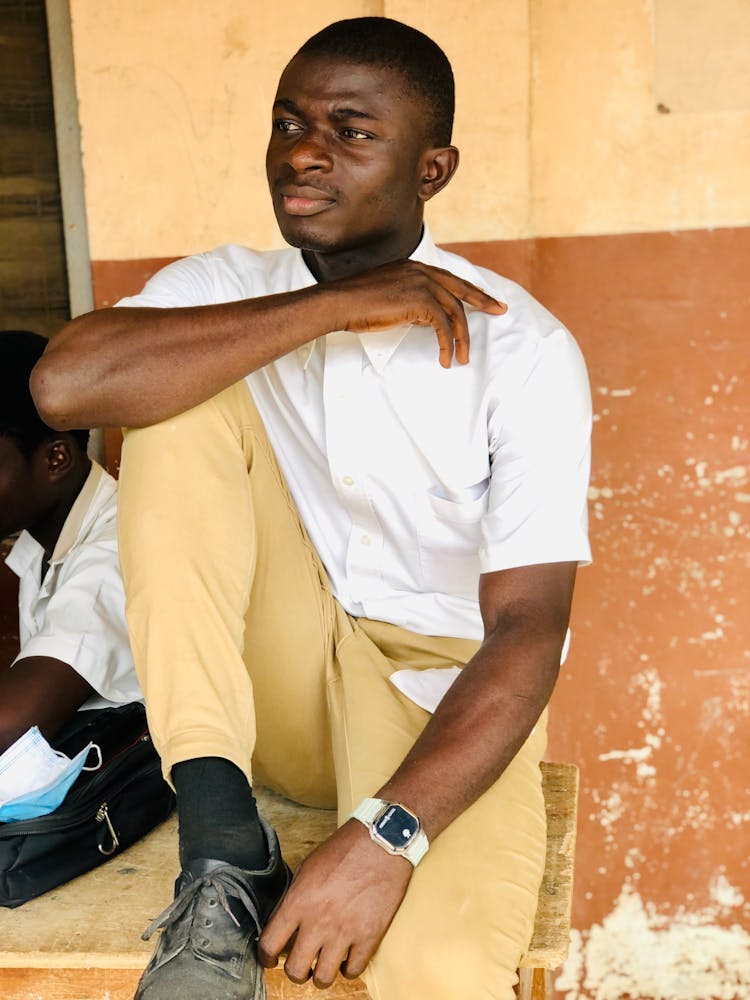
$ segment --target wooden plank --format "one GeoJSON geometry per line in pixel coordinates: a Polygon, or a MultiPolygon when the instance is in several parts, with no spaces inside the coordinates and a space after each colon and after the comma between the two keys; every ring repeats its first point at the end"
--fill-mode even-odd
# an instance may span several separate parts
{"type": "Polygon", "coordinates": [[[105,969],[88,970],[70,969],[43,970],[42,969],[0,969],[0,994],[4,1000],[132,1000],[140,972],[105,969]]]}
{"type": "MultiPolygon", "coordinates": [[[[132,1000],[140,974],[138,970],[94,969],[0,969],[0,995],[3,1000],[132,1000]]],[[[340,979],[327,991],[319,991],[310,983],[298,986],[288,980],[280,968],[266,973],[266,984],[269,1000],[367,1000],[368,994],[362,980],[348,981],[340,979]]]]}
{"type": "Polygon", "coordinates": [[[552,1000],[552,975],[550,971],[542,968],[520,968],[519,973],[519,983],[517,991],[518,1000],[552,1000]]]}
{"type": "Polygon", "coordinates": [[[544,762],[541,766],[547,819],[547,849],[545,869],[540,890],[534,931],[528,952],[522,960],[521,966],[554,969],[563,964],[568,953],[570,931],[576,834],[578,787],[578,770],[574,765],[544,762]]]}

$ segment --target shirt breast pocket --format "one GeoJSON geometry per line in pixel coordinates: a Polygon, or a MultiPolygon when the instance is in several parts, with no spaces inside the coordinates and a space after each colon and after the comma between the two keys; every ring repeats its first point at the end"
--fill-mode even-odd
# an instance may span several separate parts
{"type": "Polygon", "coordinates": [[[479,562],[478,552],[481,541],[481,519],[487,510],[490,481],[486,480],[469,488],[452,493],[451,497],[430,491],[426,495],[426,502],[417,528],[422,572],[425,589],[429,592],[442,593],[474,600],[478,598],[479,562]]]}

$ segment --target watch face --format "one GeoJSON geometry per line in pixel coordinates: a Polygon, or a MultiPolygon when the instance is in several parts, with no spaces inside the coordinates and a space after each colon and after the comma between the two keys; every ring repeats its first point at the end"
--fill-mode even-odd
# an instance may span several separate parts
{"type": "Polygon", "coordinates": [[[374,829],[378,836],[397,851],[407,848],[419,830],[419,821],[413,814],[398,804],[391,804],[377,820],[374,825],[374,829]]]}

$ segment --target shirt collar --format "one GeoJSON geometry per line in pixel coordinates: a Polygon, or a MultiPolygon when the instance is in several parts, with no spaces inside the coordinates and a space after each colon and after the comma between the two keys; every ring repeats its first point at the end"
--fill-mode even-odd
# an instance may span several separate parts
{"type": "Polygon", "coordinates": [[[50,566],[63,561],[71,550],[78,544],[88,531],[92,522],[97,516],[102,503],[108,499],[116,488],[115,483],[98,463],[92,461],[91,470],[68,515],[59,536],[50,561],[50,566]]]}
{"type": "MultiPolygon", "coordinates": [[[[411,328],[411,323],[382,331],[370,333],[361,333],[357,336],[370,363],[379,375],[411,328]]],[[[427,224],[423,222],[423,227],[421,240],[409,259],[434,266],[438,266],[438,253],[427,224]]],[[[314,352],[316,341],[312,341],[297,348],[297,355],[302,368],[306,370],[314,352]]],[[[305,271],[310,274],[305,265],[305,271]]]]}
{"type": "MultiPolygon", "coordinates": [[[[103,468],[94,461],[86,480],[71,508],[58,537],[49,565],[52,566],[62,561],[87,532],[93,519],[100,509],[97,494],[102,490],[101,500],[105,501],[115,489],[115,485],[103,468]]],[[[6,560],[6,564],[19,578],[23,578],[32,570],[38,575],[44,553],[43,546],[25,529],[19,536],[6,560]]]]}
{"type": "Polygon", "coordinates": [[[38,578],[44,553],[43,547],[28,531],[23,530],[18,537],[5,561],[8,568],[20,578],[25,578],[32,570],[38,578]]]}

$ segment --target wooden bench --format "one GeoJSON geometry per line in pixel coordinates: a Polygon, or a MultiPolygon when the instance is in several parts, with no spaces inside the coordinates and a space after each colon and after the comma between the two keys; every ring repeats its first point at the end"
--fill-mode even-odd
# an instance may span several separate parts
{"type": "MultiPolygon", "coordinates": [[[[4,1000],[132,1000],[137,981],[153,947],[139,938],[142,931],[171,898],[173,881],[177,873],[177,824],[174,816],[142,842],[88,874],[16,910],[0,910],[0,997],[4,1000]]],[[[552,970],[562,964],[567,952],[570,921],[578,769],[569,764],[542,764],[548,823],[547,859],[533,939],[520,971],[520,1000],[547,1000],[552,970]]],[[[285,857],[293,868],[335,828],[335,813],[297,806],[268,791],[258,789],[260,809],[278,831],[285,857]]],[[[339,979],[329,991],[320,992],[311,984],[294,987],[279,968],[266,974],[269,1000],[368,1000],[363,982],[339,979]]]]}
{"type": "Polygon", "coordinates": [[[545,869],[540,890],[534,929],[528,952],[520,962],[518,991],[519,1000],[547,1000],[552,997],[553,972],[563,964],[567,956],[570,936],[577,816],[578,788],[578,768],[571,764],[543,762],[541,766],[547,819],[547,847],[545,869]]]}

